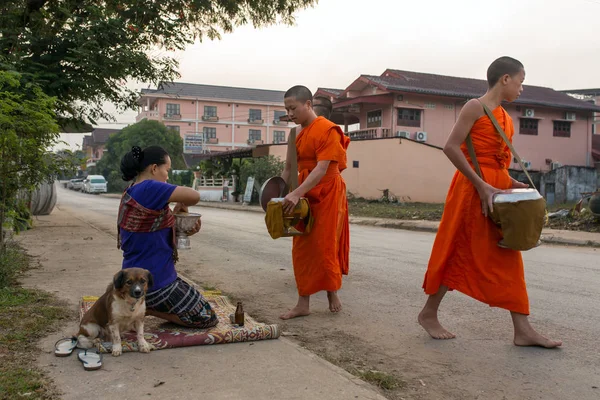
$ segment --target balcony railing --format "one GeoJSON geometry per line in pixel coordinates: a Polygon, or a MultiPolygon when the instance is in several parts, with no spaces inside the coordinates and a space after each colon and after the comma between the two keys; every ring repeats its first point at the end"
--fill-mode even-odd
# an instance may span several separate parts
{"type": "Polygon", "coordinates": [[[181,120],[181,115],[179,114],[173,114],[165,113],[163,116],[164,119],[173,120],[181,120]]]}
{"type": "Polygon", "coordinates": [[[203,121],[213,122],[217,122],[219,121],[219,117],[217,116],[205,116],[207,115],[202,116],[202,118],[203,121]]]}
{"type": "Polygon", "coordinates": [[[375,139],[378,138],[387,138],[392,137],[391,130],[390,128],[369,128],[353,131],[348,133],[348,136],[353,140],[375,139]]]}
{"type": "Polygon", "coordinates": [[[136,116],[136,122],[138,122],[144,119],[158,119],[159,115],[159,112],[157,111],[143,111],[136,116]]]}
{"type": "Polygon", "coordinates": [[[247,144],[250,145],[260,145],[264,144],[264,141],[260,139],[248,139],[247,144]]]}
{"type": "Polygon", "coordinates": [[[214,137],[216,138],[207,138],[206,141],[207,144],[218,144],[219,142],[218,138],[214,137]]]}
{"type": "Polygon", "coordinates": [[[275,125],[286,126],[290,123],[287,121],[277,120],[273,120],[273,124],[275,125]]]}
{"type": "Polygon", "coordinates": [[[249,124],[262,124],[264,123],[264,119],[255,119],[249,118],[248,121],[249,124]]]}

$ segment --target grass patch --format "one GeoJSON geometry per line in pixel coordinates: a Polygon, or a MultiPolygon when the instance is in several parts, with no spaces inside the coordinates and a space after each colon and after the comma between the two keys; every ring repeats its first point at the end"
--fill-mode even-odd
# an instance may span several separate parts
{"type": "Polygon", "coordinates": [[[389,391],[405,387],[406,383],[394,376],[380,371],[357,371],[356,375],[362,379],[382,389],[389,391]]]}
{"type": "Polygon", "coordinates": [[[442,213],[444,208],[444,204],[418,203],[398,203],[400,202],[388,203],[382,202],[375,200],[354,199],[349,201],[349,215],[359,217],[369,217],[391,219],[412,220],[429,220],[436,221],[441,219],[442,213]]]}
{"type": "MultiPolygon", "coordinates": [[[[349,200],[349,215],[357,217],[368,217],[388,219],[409,220],[420,220],[437,221],[441,220],[444,204],[418,203],[384,202],[377,200],[367,200],[358,198],[349,200]]],[[[547,228],[577,231],[596,232],[600,232],[600,219],[588,212],[581,214],[575,214],[564,217],[550,219],[547,228]]],[[[547,208],[549,213],[564,209],[573,210],[574,203],[568,204],[558,204],[548,205],[547,208]]]]}
{"type": "Polygon", "coordinates": [[[16,245],[8,243],[4,253],[0,253],[0,288],[3,288],[15,285],[19,274],[23,272],[29,268],[29,259],[16,245]]]}
{"type": "Polygon", "coordinates": [[[63,321],[71,316],[68,307],[57,299],[51,294],[38,290],[26,289],[16,286],[16,277],[29,267],[29,260],[25,253],[15,245],[9,245],[6,253],[1,256],[0,272],[11,284],[0,287],[0,399],[16,399],[20,398],[39,399],[57,399],[58,395],[52,383],[41,370],[37,369],[35,365],[35,359],[40,350],[36,345],[37,340],[56,330],[63,321]]]}

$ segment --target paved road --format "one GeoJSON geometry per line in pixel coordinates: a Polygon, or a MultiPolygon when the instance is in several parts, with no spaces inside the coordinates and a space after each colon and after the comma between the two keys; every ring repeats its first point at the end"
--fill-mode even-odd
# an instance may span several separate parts
{"type": "MultiPolygon", "coordinates": [[[[441,312],[442,323],[459,336],[456,340],[443,342],[429,339],[416,323],[416,316],[426,298],[420,288],[434,236],[431,234],[352,225],[351,230],[351,268],[340,293],[345,309],[340,315],[330,315],[324,293],[317,295],[312,304],[313,314],[309,317],[283,323],[284,330],[296,335],[298,341],[321,356],[348,369],[383,371],[398,377],[406,383],[406,388],[394,394],[398,398],[455,399],[600,399],[600,346],[597,342],[600,329],[600,257],[596,249],[543,246],[524,254],[533,323],[541,332],[565,342],[559,351],[512,346],[512,328],[508,311],[490,308],[459,293],[450,294],[443,305],[441,312]]],[[[277,322],[277,316],[295,303],[296,294],[291,265],[291,241],[287,239],[271,240],[267,233],[262,214],[203,208],[203,227],[201,232],[192,238],[192,250],[180,253],[181,259],[178,269],[197,281],[214,286],[243,301],[248,312],[265,321],[277,322]]],[[[118,199],[83,194],[60,189],[59,207],[85,220],[106,233],[114,234],[118,199]]]]}

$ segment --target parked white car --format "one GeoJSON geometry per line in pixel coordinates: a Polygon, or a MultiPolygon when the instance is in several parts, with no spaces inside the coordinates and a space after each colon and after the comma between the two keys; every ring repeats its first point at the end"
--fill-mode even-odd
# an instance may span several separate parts
{"type": "Polygon", "coordinates": [[[82,191],[86,193],[107,193],[107,181],[103,176],[99,175],[89,175],[83,182],[82,191]]]}
{"type": "Polygon", "coordinates": [[[67,187],[72,190],[82,190],[83,184],[83,179],[73,179],[71,180],[70,180],[67,187]]]}

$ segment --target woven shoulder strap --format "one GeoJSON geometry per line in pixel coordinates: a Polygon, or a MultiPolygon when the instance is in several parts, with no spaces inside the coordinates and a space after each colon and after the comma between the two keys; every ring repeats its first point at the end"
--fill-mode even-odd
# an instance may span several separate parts
{"type": "Polygon", "coordinates": [[[296,136],[296,129],[294,126],[290,131],[288,138],[288,143],[287,154],[286,156],[290,161],[291,166],[289,180],[289,184],[290,192],[294,190],[298,187],[298,172],[297,159],[296,136]]]}
{"type": "MultiPolygon", "coordinates": [[[[537,190],[536,186],[535,186],[531,177],[514,147],[499,124],[497,120],[493,114],[485,104],[478,99],[488,117],[489,117],[496,130],[517,160],[523,171],[526,175],[531,185],[531,187],[537,190]]],[[[471,134],[469,133],[465,141],[468,149],[469,155],[475,167],[477,174],[482,178],[481,170],[479,164],[477,160],[476,155],[472,141],[471,134]]]]}

